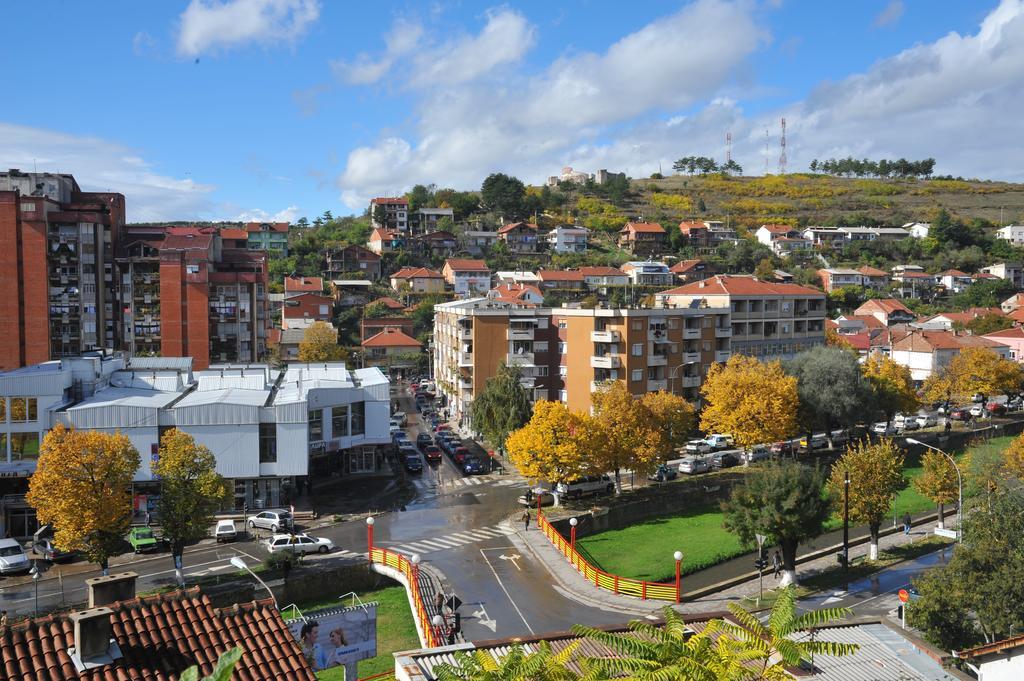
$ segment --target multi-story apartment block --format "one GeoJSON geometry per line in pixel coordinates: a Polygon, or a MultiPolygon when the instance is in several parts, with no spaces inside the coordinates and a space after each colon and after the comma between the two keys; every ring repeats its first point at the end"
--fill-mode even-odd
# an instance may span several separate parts
{"type": "Polygon", "coordinates": [[[558,226],[549,232],[545,238],[551,251],[557,253],[585,253],[588,249],[589,232],[586,228],[575,226],[558,226]]]}
{"type": "Polygon", "coordinates": [[[728,360],[730,349],[729,308],[651,309],[586,309],[529,307],[487,298],[479,298],[435,305],[434,349],[437,385],[445,396],[455,419],[470,426],[470,405],[502,363],[521,367],[523,385],[531,389],[535,400],[559,400],[575,411],[590,410],[592,393],[605,381],[622,380],[635,395],[665,389],[695,400],[704,375],[712,363],[728,360]]]}
{"type": "Polygon", "coordinates": [[[325,277],[331,280],[351,278],[355,275],[373,281],[381,278],[381,256],[367,248],[359,245],[354,244],[347,246],[327,249],[325,256],[326,264],[325,277]]]}
{"type": "Polygon", "coordinates": [[[14,169],[0,174],[0,291],[0,369],[11,369],[56,358],[78,355],[85,350],[117,346],[120,341],[120,311],[117,305],[114,253],[125,222],[125,200],[121,194],[82,192],[72,175],[45,173],[24,173],[14,169]]]}
{"type": "Polygon", "coordinates": [[[375,228],[395,230],[404,233],[408,231],[409,224],[408,215],[408,200],[404,198],[396,198],[378,197],[371,200],[369,206],[369,214],[371,221],[371,225],[375,228]]]}
{"type": "Polygon", "coordinates": [[[288,251],[289,223],[285,222],[279,223],[262,223],[252,222],[245,225],[245,229],[248,235],[247,240],[247,247],[251,250],[261,250],[266,251],[277,257],[288,257],[288,251]]]}
{"type": "Polygon", "coordinates": [[[462,296],[483,294],[491,288],[491,272],[485,261],[470,259],[447,259],[442,270],[444,280],[452,287],[456,294],[462,296]]]}
{"type": "Polygon", "coordinates": [[[497,231],[498,237],[501,241],[505,242],[510,252],[531,254],[539,251],[542,242],[537,224],[517,222],[505,225],[497,231]]]}
{"type": "Polygon", "coordinates": [[[825,294],[817,290],[793,284],[762,282],[751,276],[741,275],[719,275],[714,277],[675,288],[657,295],[658,304],[672,308],[688,308],[692,306],[706,306],[710,309],[728,310],[731,327],[722,331],[732,337],[732,352],[767,360],[788,358],[805,349],[824,344],[825,294]]]}
{"type": "Polygon", "coordinates": [[[629,222],[620,230],[619,247],[638,255],[654,255],[664,247],[667,237],[665,230],[657,223],[629,222]]]}

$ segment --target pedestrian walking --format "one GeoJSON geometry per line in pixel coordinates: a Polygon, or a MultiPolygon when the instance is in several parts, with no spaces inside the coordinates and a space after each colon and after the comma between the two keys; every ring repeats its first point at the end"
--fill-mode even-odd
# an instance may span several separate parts
{"type": "Polygon", "coordinates": [[[529,511],[525,511],[522,516],[522,520],[524,524],[524,531],[528,531],[529,527],[530,520],[530,516],[529,511]]]}
{"type": "Polygon", "coordinates": [[[435,605],[436,609],[439,614],[443,614],[444,601],[445,601],[444,593],[442,591],[438,591],[435,596],[435,605]]]}
{"type": "Polygon", "coordinates": [[[945,418],[947,419],[944,419],[945,423],[944,427],[944,431],[947,436],[950,432],[952,427],[951,422],[949,418],[945,418]]]}
{"type": "Polygon", "coordinates": [[[772,555],[773,577],[777,580],[782,571],[782,564],[781,555],[777,549],[772,555]]]}
{"type": "Polygon", "coordinates": [[[904,531],[905,535],[909,535],[911,529],[912,519],[909,513],[908,513],[903,516],[904,531]]]}

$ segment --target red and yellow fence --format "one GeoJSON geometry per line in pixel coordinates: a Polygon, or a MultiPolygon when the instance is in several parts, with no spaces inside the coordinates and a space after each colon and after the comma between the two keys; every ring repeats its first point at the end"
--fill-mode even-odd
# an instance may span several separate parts
{"type": "Polygon", "coordinates": [[[412,598],[414,614],[426,639],[426,647],[433,647],[444,644],[444,635],[432,622],[425,608],[419,586],[418,573],[419,568],[403,555],[380,547],[371,547],[370,552],[370,562],[386,566],[401,572],[405,576],[412,598]]]}
{"type": "Polygon", "coordinates": [[[588,581],[598,588],[620,594],[632,596],[647,600],[661,600],[673,602],[680,602],[679,583],[652,582],[623,577],[606,572],[591,565],[548,521],[543,513],[538,513],[538,526],[552,543],[582,575],[588,581]]]}

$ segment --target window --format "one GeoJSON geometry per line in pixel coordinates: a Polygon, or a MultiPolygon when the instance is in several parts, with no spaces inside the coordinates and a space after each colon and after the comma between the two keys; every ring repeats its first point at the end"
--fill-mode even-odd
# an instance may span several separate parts
{"type": "Polygon", "coordinates": [[[309,437],[310,441],[323,441],[323,417],[322,410],[317,409],[308,411],[309,437]]]}
{"type": "Polygon", "coordinates": [[[635,343],[632,347],[632,356],[639,357],[643,355],[643,343],[635,343]]]}
{"type": "Polygon", "coordinates": [[[328,314],[328,306],[326,305],[320,305],[319,308],[319,314],[323,316],[328,314]]]}
{"type": "Polygon", "coordinates": [[[567,321],[563,319],[559,319],[561,320],[558,320],[558,328],[561,329],[566,329],[567,327],[567,321]]]}
{"type": "Polygon", "coordinates": [[[27,398],[17,397],[11,399],[11,412],[10,417],[12,423],[19,423],[32,422],[37,420],[37,402],[36,398],[27,398]]]}
{"type": "Polygon", "coordinates": [[[197,265],[186,265],[186,273],[189,274],[198,274],[199,270],[199,266],[197,265]]]}
{"type": "Polygon", "coordinates": [[[272,423],[259,423],[259,463],[277,463],[277,456],[276,424],[272,423]]]}
{"type": "Polygon", "coordinates": [[[535,341],[533,347],[534,352],[539,353],[543,353],[548,352],[548,341],[535,341]]]}
{"type": "Polygon", "coordinates": [[[649,381],[653,381],[658,380],[658,375],[656,367],[649,367],[647,371],[647,376],[649,381]]]}
{"type": "Polygon", "coordinates": [[[351,404],[351,435],[364,435],[366,431],[365,428],[365,402],[357,402],[351,404]]]}
{"type": "Polygon", "coordinates": [[[39,454],[39,438],[38,433],[10,433],[11,445],[11,461],[36,460],[39,454]]]}
{"type": "Polygon", "coordinates": [[[633,369],[631,375],[631,380],[635,382],[642,381],[643,377],[643,369],[633,369]]]}
{"type": "Polygon", "coordinates": [[[348,422],[349,414],[349,408],[347,404],[342,406],[337,406],[332,408],[332,438],[348,436],[349,432],[349,426],[348,422]]]}
{"type": "Polygon", "coordinates": [[[1,397],[0,398],[0,423],[6,423],[6,399],[1,397]]]}
{"type": "Polygon", "coordinates": [[[549,375],[549,368],[546,366],[538,366],[535,370],[535,376],[540,377],[545,377],[549,375]]]}
{"type": "Polygon", "coordinates": [[[565,342],[559,342],[558,344],[558,348],[559,354],[563,355],[567,353],[566,352],[567,346],[565,342]]]}
{"type": "Polygon", "coordinates": [[[567,375],[567,367],[565,366],[560,366],[559,369],[559,373],[560,377],[565,378],[567,375]]]}
{"type": "Polygon", "coordinates": [[[708,341],[704,341],[702,345],[703,347],[703,351],[707,352],[711,350],[711,343],[708,341]]]}

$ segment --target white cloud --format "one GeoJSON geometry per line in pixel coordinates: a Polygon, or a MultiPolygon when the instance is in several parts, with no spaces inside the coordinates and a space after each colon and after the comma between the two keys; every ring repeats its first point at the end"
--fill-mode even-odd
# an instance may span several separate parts
{"type": "Polygon", "coordinates": [[[337,77],[350,84],[365,85],[374,83],[386,76],[397,60],[411,52],[422,39],[424,31],[422,26],[404,19],[399,19],[394,24],[390,32],[385,38],[385,54],[376,59],[362,52],[352,64],[342,60],[332,61],[331,67],[337,77]]]}
{"type": "Polygon", "coordinates": [[[80,136],[0,122],[0,168],[17,168],[29,170],[36,166],[41,170],[73,174],[83,190],[120,192],[125,195],[128,220],[138,222],[194,219],[209,215],[213,209],[210,195],[216,187],[210,184],[199,183],[189,178],[177,178],[159,174],[134,151],[112,141],[94,137],[80,136]]]}
{"type": "Polygon", "coordinates": [[[876,28],[888,27],[896,24],[903,15],[905,10],[904,4],[902,0],[891,0],[886,6],[876,17],[873,24],[876,28]]]}
{"type": "Polygon", "coordinates": [[[178,53],[183,56],[194,57],[211,51],[228,49],[249,43],[269,44],[296,41],[319,17],[320,5],[318,0],[192,0],[181,15],[177,44],[178,53]]]}
{"type": "Polygon", "coordinates": [[[297,205],[291,205],[284,209],[272,214],[262,209],[256,208],[242,211],[228,220],[234,222],[293,222],[299,217],[300,209],[297,205]]]}
{"type": "Polygon", "coordinates": [[[144,56],[152,52],[156,49],[156,41],[147,31],[139,31],[134,36],[132,42],[133,53],[137,56],[144,56]]]}

